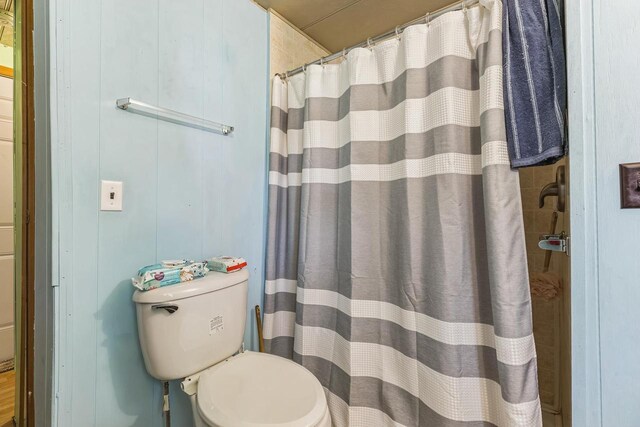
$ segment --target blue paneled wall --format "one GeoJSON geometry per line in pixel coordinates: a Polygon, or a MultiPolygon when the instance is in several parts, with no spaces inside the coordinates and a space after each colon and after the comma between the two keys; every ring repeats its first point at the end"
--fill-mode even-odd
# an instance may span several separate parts
{"type": "Polygon", "coordinates": [[[619,163],[640,162],[640,90],[640,59],[636,47],[640,40],[637,0],[620,0],[613,3],[602,0],[566,1],[568,66],[571,182],[572,354],[572,392],[573,426],[590,427],[636,427],[640,425],[639,385],[640,381],[640,285],[640,264],[638,260],[638,243],[640,239],[640,209],[620,209],[619,163]]]}
{"type": "MultiPolygon", "coordinates": [[[[58,256],[58,341],[57,360],[58,426],[150,426],[161,425],[161,385],[146,374],[139,349],[130,278],[140,266],[166,259],[183,258],[200,259],[225,253],[246,257],[251,271],[249,307],[261,302],[262,289],[266,183],[268,67],[268,22],[266,13],[248,0],[112,0],[108,1],[57,1],[51,23],[58,31],[51,47],[54,68],[53,144],[57,144],[53,161],[54,230],[59,236],[58,256]],[[123,96],[236,126],[230,138],[116,110],[114,101],[123,96]],[[99,211],[99,184],[102,179],[124,181],[124,211],[118,212],[99,211]]],[[[177,384],[172,384],[172,418],[175,426],[189,426],[192,422],[190,403],[177,384]]],[[[244,342],[253,347],[255,338],[253,315],[247,307],[248,327],[244,342]]]]}
{"type": "Polygon", "coordinates": [[[599,283],[600,355],[602,398],[602,426],[635,427],[640,425],[640,398],[638,394],[640,378],[640,264],[638,260],[638,244],[640,240],[640,209],[621,210],[619,192],[619,163],[640,162],[640,131],[639,127],[640,81],[640,56],[636,53],[640,37],[637,2],[632,0],[618,0],[614,4],[601,0],[594,0],[594,78],[596,161],[594,166],[596,174],[598,279],[599,283]]]}

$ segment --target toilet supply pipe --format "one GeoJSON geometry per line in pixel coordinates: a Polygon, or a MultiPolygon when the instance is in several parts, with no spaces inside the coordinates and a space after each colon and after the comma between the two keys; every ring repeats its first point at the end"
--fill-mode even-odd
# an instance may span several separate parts
{"type": "Polygon", "coordinates": [[[169,382],[167,381],[162,382],[163,390],[163,413],[164,427],[170,427],[171,425],[170,415],[169,400],[169,382]]]}

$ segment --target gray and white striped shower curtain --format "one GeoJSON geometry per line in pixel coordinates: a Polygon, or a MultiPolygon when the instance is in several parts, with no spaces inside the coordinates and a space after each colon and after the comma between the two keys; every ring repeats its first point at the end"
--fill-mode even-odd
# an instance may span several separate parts
{"type": "Polygon", "coordinates": [[[541,426],[541,421],[518,174],[510,169],[506,143],[502,91],[501,2],[484,0],[480,6],[443,15],[429,24],[409,27],[399,40],[390,40],[370,49],[356,49],[339,65],[309,66],[306,72],[286,79],[274,78],[269,183],[269,212],[264,333],[268,352],[295,359],[314,373],[325,388],[335,426],[541,426]]]}

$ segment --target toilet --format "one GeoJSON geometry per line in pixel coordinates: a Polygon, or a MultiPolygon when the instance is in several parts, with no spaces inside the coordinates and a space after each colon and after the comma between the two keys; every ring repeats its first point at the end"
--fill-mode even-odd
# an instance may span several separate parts
{"type": "Polygon", "coordinates": [[[196,427],[214,426],[229,427],[264,427],[268,426],[307,427],[331,427],[331,421],[323,388],[315,376],[305,368],[288,359],[264,353],[243,350],[243,341],[247,312],[248,270],[243,270],[230,274],[211,272],[199,279],[143,292],[136,291],[133,297],[136,307],[140,345],[148,374],[161,381],[182,379],[181,388],[190,398],[196,427]]]}

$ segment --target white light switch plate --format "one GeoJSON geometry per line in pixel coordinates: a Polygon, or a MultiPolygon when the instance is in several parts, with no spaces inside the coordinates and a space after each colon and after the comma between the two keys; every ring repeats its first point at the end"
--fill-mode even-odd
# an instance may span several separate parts
{"type": "Polygon", "coordinates": [[[122,211],[123,190],[123,186],[122,182],[117,181],[113,181],[101,180],[101,211],[122,211]]]}

